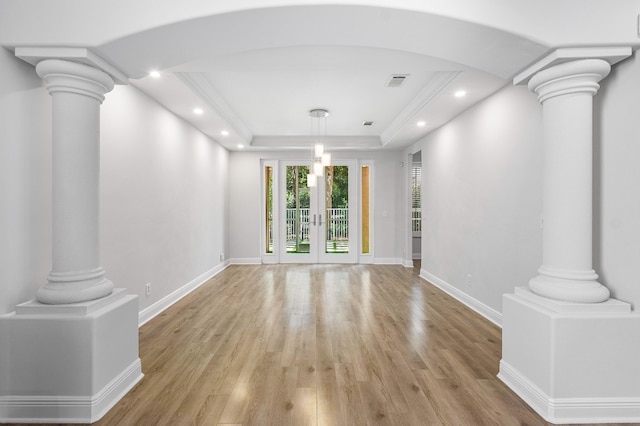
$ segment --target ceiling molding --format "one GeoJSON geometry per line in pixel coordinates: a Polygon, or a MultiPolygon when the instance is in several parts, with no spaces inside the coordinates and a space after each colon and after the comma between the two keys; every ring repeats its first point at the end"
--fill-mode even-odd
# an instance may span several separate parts
{"type": "Polygon", "coordinates": [[[462,73],[461,71],[443,71],[439,72],[435,72],[434,76],[418,94],[396,117],[380,136],[381,142],[383,146],[388,145],[406,125],[411,120],[434,99],[462,73]]]}
{"type": "Polygon", "coordinates": [[[251,144],[253,139],[253,134],[250,130],[215,89],[203,73],[196,73],[178,72],[174,74],[186,85],[221,116],[247,144],[251,144]]]}
{"type": "MultiPolygon", "coordinates": [[[[319,140],[318,136],[299,135],[301,136],[255,136],[250,146],[255,148],[260,147],[266,148],[307,149],[311,149],[319,140]]],[[[376,136],[323,136],[319,139],[329,150],[373,149],[378,149],[382,147],[381,139],[376,136]]]]}

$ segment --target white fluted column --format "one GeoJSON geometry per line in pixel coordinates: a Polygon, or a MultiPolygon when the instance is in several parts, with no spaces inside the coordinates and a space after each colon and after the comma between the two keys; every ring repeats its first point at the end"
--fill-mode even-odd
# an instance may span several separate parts
{"type": "Polygon", "coordinates": [[[543,109],[544,145],[543,186],[543,262],[538,275],[529,282],[529,288],[536,294],[553,299],[572,302],[593,303],[606,301],[610,295],[608,289],[597,281],[598,277],[592,266],[592,111],[593,97],[599,89],[599,81],[608,75],[610,68],[609,62],[598,59],[582,59],[553,66],[534,75],[529,82],[529,89],[536,92],[543,109]]]}
{"type": "Polygon", "coordinates": [[[36,71],[45,82],[48,90],[52,97],[53,121],[52,141],[53,147],[53,250],[52,268],[47,283],[37,291],[37,301],[47,304],[61,304],[81,302],[100,298],[111,294],[114,285],[105,278],[105,272],[100,265],[99,242],[99,220],[100,106],[106,93],[113,89],[114,83],[110,76],[99,70],[86,65],[57,59],[48,59],[37,64],[36,71]]]}

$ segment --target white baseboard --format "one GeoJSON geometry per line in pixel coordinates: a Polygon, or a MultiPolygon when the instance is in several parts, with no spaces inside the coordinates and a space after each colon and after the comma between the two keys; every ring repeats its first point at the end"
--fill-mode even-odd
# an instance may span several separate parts
{"type": "Polygon", "coordinates": [[[96,413],[91,421],[91,423],[100,419],[118,402],[144,377],[141,366],[141,361],[139,358],[130,365],[130,366],[111,382],[95,397],[96,403],[94,412],[96,413]]]}
{"type": "Polygon", "coordinates": [[[126,394],[143,378],[140,359],[139,358],[129,366],[94,396],[54,396],[48,395],[0,396],[0,423],[92,423],[99,420],[126,394]]]}
{"type": "Polygon", "coordinates": [[[539,388],[506,362],[501,359],[498,377],[502,381],[547,421],[555,424],[606,423],[635,423],[640,422],[640,398],[551,398],[539,388]]]}
{"type": "Polygon", "coordinates": [[[434,275],[422,268],[420,272],[420,277],[431,283],[459,301],[499,327],[502,327],[502,314],[490,307],[486,305],[464,292],[434,275]]]}
{"type": "Polygon", "coordinates": [[[377,265],[402,265],[404,264],[403,259],[399,258],[375,258],[373,263],[377,265]]]}
{"type": "Polygon", "coordinates": [[[407,268],[413,268],[414,266],[414,264],[413,259],[407,259],[403,260],[403,266],[407,268]]]}
{"type": "Polygon", "coordinates": [[[235,265],[236,264],[253,264],[251,265],[258,264],[262,264],[262,259],[260,258],[232,258],[231,260],[230,258],[230,263],[235,265]]]}
{"type": "Polygon", "coordinates": [[[202,274],[193,280],[169,294],[157,302],[139,312],[138,323],[140,327],[175,303],[219,273],[226,268],[230,263],[229,259],[217,265],[210,270],[202,274]]]}
{"type": "Polygon", "coordinates": [[[505,361],[501,359],[500,364],[500,369],[497,377],[502,381],[533,409],[539,414],[546,412],[547,402],[549,399],[542,390],[538,388],[535,384],[531,383],[523,377],[505,361]]]}
{"type": "Polygon", "coordinates": [[[361,264],[373,264],[374,262],[374,256],[373,256],[370,254],[360,254],[359,256],[358,263],[361,264]]]}

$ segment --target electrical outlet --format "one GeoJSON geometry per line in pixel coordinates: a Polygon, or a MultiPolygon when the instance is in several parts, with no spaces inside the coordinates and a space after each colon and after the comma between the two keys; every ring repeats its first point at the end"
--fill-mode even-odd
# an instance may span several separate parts
{"type": "Polygon", "coordinates": [[[145,290],[146,296],[150,296],[151,292],[151,283],[147,283],[145,286],[145,290]]]}
{"type": "Polygon", "coordinates": [[[470,274],[467,275],[466,283],[468,287],[472,287],[472,275],[470,274]]]}

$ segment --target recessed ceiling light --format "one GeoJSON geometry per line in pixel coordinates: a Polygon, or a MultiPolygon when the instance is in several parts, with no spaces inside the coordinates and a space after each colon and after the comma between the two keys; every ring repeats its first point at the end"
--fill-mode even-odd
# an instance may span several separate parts
{"type": "Polygon", "coordinates": [[[229,132],[225,130],[223,130],[219,133],[223,136],[228,136],[229,134],[229,132]]]}
{"type": "Polygon", "coordinates": [[[161,75],[159,71],[155,70],[149,73],[149,76],[153,78],[159,78],[161,75]]]}
{"type": "Polygon", "coordinates": [[[464,97],[466,95],[466,91],[464,90],[459,90],[454,93],[455,98],[456,97],[464,97]]]}
{"type": "Polygon", "coordinates": [[[243,144],[239,144],[238,146],[237,144],[238,149],[243,149],[244,147],[244,145],[243,144]]]}
{"type": "Polygon", "coordinates": [[[427,124],[426,123],[425,121],[419,121],[418,123],[417,121],[417,126],[422,127],[423,127],[427,124]]]}
{"type": "Polygon", "coordinates": [[[200,115],[204,113],[202,112],[204,112],[202,108],[194,108],[193,111],[194,113],[200,115]]]}

